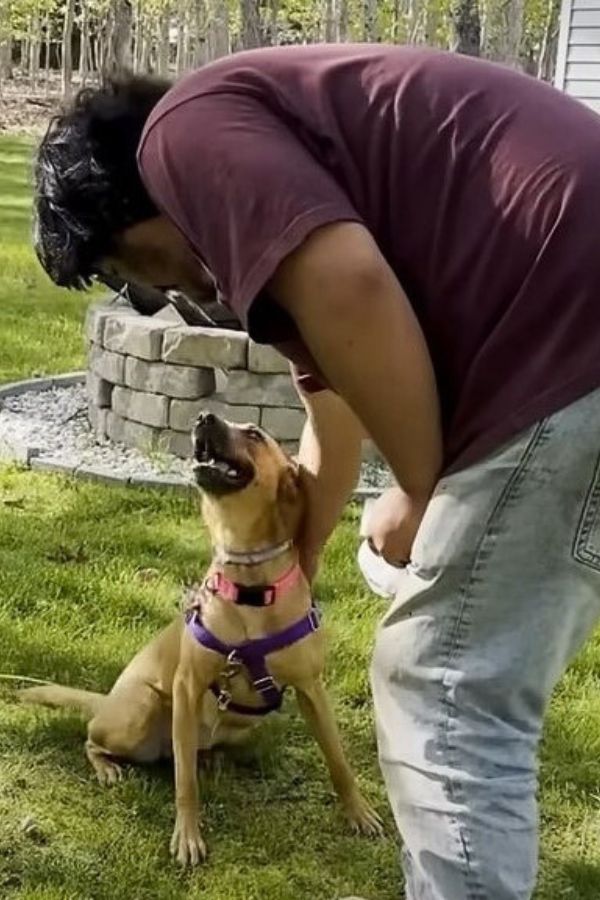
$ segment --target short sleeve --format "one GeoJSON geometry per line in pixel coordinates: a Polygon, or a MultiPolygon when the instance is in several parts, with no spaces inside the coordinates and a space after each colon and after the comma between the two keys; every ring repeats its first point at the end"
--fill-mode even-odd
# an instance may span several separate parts
{"type": "Polygon", "coordinates": [[[222,296],[256,340],[270,343],[294,337],[291,323],[283,311],[264,296],[263,290],[281,262],[318,227],[341,221],[362,221],[343,189],[315,157],[302,137],[302,126],[292,127],[258,98],[243,93],[221,92],[189,98],[151,123],[140,144],[138,161],[142,178],[157,207],[175,223],[215,279],[222,296]]]}
{"type": "Polygon", "coordinates": [[[276,347],[291,363],[293,380],[299,390],[305,394],[316,393],[328,389],[327,383],[315,360],[304,345],[295,339],[276,343],[276,347]]]}

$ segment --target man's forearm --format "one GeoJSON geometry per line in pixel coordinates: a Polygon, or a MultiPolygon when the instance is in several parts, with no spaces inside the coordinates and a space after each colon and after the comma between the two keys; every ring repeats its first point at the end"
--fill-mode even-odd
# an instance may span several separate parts
{"type": "Polygon", "coordinates": [[[308,501],[303,539],[308,552],[318,553],[335,527],[356,484],[359,476],[363,430],[356,418],[341,398],[330,391],[323,391],[304,398],[308,419],[302,436],[298,458],[302,467],[308,501]]]}

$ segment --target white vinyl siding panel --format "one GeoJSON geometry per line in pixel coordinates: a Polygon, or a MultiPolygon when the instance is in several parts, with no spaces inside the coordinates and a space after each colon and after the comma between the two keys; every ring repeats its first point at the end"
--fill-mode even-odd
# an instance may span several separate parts
{"type": "Polygon", "coordinates": [[[583,103],[595,112],[600,114],[600,98],[580,98],[581,102],[583,103]]]}
{"type": "Polygon", "coordinates": [[[600,0],[562,0],[556,74],[555,83],[558,88],[582,101],[596,112],[600,112],[600,0]]]}

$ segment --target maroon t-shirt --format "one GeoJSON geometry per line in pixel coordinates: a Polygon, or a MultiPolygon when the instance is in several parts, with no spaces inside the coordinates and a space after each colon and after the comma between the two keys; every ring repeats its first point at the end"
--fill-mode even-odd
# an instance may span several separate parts
{"type": "Polygon", "coordinates": [[[359,45],[317,46],[258,50],[225,58],[189,75],[172,88],[152,112],[139,148],[140,173],[157,206],[176,224],[215,277],[220,293],[257,340],[280,344],[290,357],[312,369],[291,322],[264,289],[280,262],[316,228],[332,222],[353,221],[366,225],[404,288],[422,326],[434,364],[442,407],[447,468],[455,469],[476,461],[525,427],[600,385],[600,117],[544,83],[501,67],[467,57],[425,49],[359,45]]]}

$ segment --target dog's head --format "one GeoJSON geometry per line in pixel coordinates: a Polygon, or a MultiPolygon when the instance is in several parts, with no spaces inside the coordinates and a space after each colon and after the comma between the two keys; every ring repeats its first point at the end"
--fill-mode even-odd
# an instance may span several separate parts
{"type": "Polygon", "coordinates": [[[298,530],[303,510],[303,495],[298,464],[264,430],[253,425],[239,425],[230,423],[209,412],[200,414],[193,431],[195,481],[203,496],[203,515],[214,542],[228,546],[257,545],[294,538],[298,530]]]}

